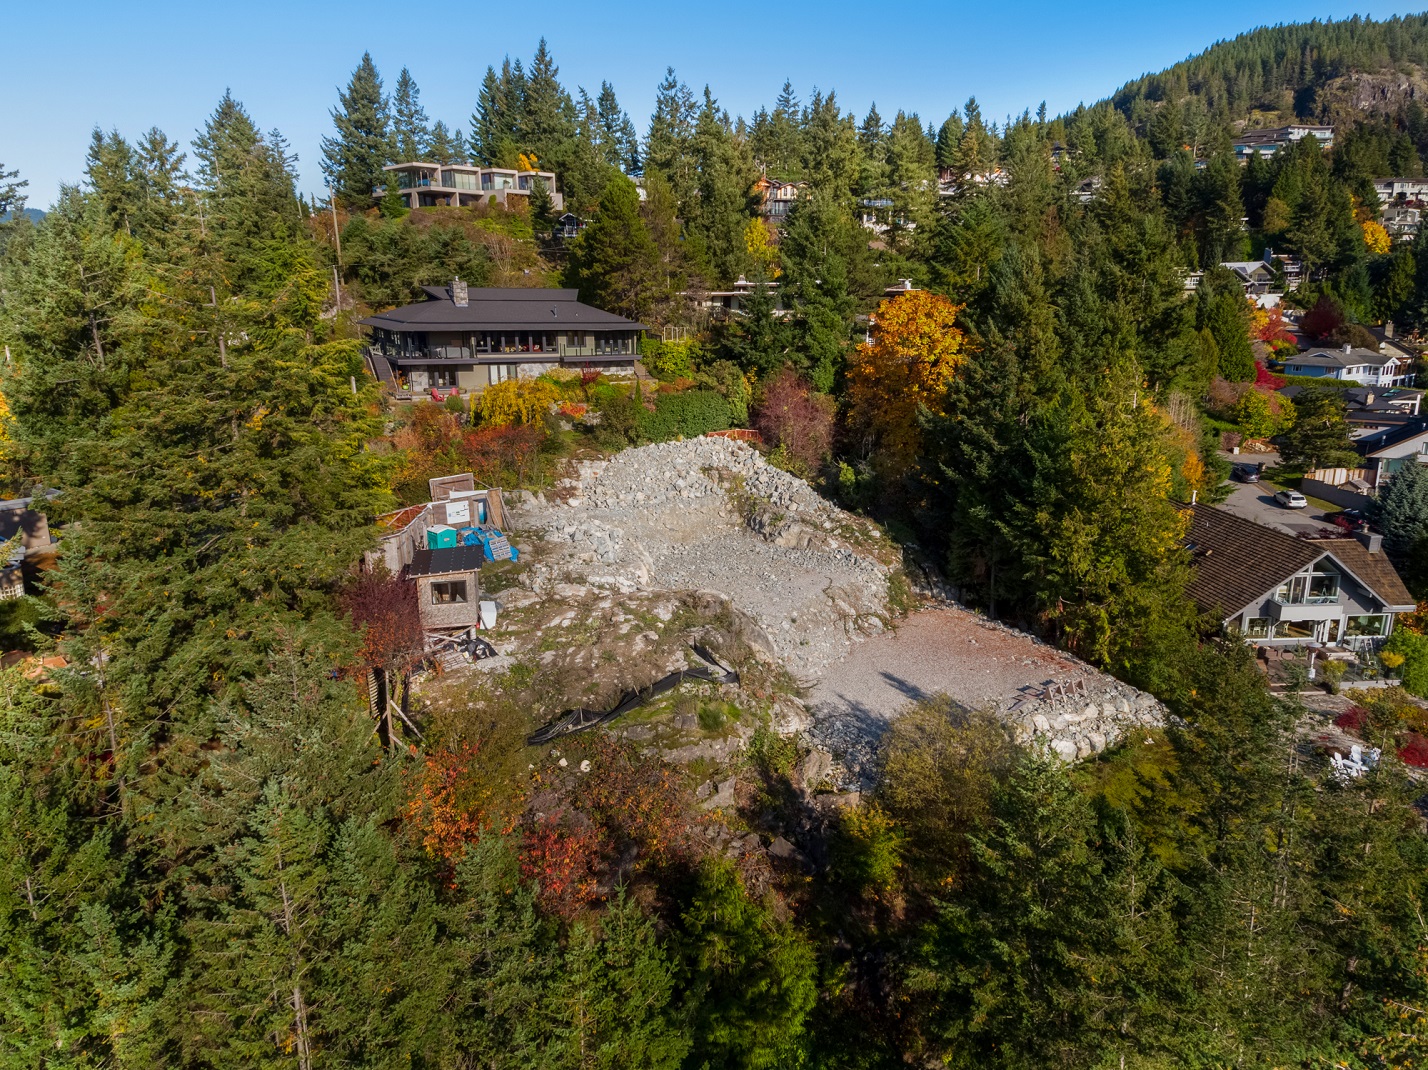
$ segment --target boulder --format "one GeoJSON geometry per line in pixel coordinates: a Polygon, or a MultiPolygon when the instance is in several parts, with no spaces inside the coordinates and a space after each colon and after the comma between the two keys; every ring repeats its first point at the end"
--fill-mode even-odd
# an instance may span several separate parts
{"type": "Polygon", "coordinates": [[[1078,755],[1078,749],[1075,742],[1065,739],[1054,739],[1050,741],[1051,750],[1065,762],[1069,764],[1075,761],[1078,755]]]}

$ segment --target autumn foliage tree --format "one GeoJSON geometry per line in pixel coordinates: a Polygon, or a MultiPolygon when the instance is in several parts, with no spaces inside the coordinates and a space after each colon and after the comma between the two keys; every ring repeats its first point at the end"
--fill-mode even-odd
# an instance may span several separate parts
{"type": "Polygon", "coordinates": [[[789,460],[805,475],[816,471],[830,451],[833,437],[834,407],[831,398],[817,393],[811,384],[786,367],[764,384],[753,414],[753,425],[770,445],[784,450],[789,460]]]}
{"type": "Polygon", "coordinates": [[[852,430],[861,436],[874,461],[885,474],[896,476],[908,472],[923,449],[919,410],[939,414],[943,411],[945,392],[966,355],[966,339],[956,320],[963,307],[943,296],[927,291],[914,291],[882,302],[873,318],[869,340],[852,356],[848,373],[849,422],[852,430]]]}

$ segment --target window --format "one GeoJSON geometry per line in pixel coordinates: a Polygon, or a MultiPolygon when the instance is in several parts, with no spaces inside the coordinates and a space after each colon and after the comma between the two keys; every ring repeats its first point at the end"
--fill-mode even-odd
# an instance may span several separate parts
{"type": "Polygon", "coordinates": [[[463,604],[467,602],[467,581],[455,581],[433,582],[431,586],[432,605],[463,604]]]}
{"type": "Polygon", "coordinates": [[[446,186],[462,190],[475,190],[479,189],[477,175],[469,172],[448,170],[444,172],[446,186]]]}
{"type": "Polygon", "coordinates": [[[1309,604],[1330,604],[1338,601],[1340,580],[1337,570],[1324,561],[1315,565],[1309,578],[1308,593],[1307,600],[1309,604]]]}
{"type": "Polygon", "coordinates": [[[489,365],[490,382],[493,384],[517,378],[517,366],[512,364],[489,365]]]}
{"type": "Polygon", "coordinates": [[[1275,628],[1274,638],[1302,639],[1309,640],[1314,639],[1316,622],[1312,621],[1293,621],[1281,620],[1275,628]]]}
{"type": "Polygon", "coordinates": [[[1345,634],[1350,637],[1378,637],[1387,634],[1387,627],[1388,617],[1384,615],[1364,615],[1348,617],[1345,634]]]}
{"type": "Polygon", "coordinates": [[[1270,618],[1260,617],[1252,617],[1247,620],[1245,632],[1245,637],[1251,639],[1266,639],[1271,637],[1272,631],[1272,622],[1270,618]]]}
{"type": "Polygon", "coordinates": [[[456,373],[453,368],[437,366],[425,368],[431,388],[446,388],[456,386],[456,373]]]}

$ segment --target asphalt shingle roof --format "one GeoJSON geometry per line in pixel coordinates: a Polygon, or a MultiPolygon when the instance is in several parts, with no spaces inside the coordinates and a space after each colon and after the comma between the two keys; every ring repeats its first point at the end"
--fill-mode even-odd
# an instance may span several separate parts
{"type": "Polygon", "coordinates": [[[1191,517],[1186,543],[1191,552],[1194,571],[1188,593],[1200,608],[1230,616],[1266,596],[1288,578],[1326,555],[1336,561],[1392,611],[1410,611],[1415,604],[1412,597],[1384,552],[1371,552],[1355,538],[1317,540],[1296,538],[1214,507],[1196,504],[1188,507],[1191,517]]]}
{"type": "Polygon", "coordinates": [[[431,299],[382,312],[358,321],[363,325],[397,331],[560,330],[582,329],[599,330],[644,330],[644,325],[579,302],[574,289],[520,288],[471,288],[468,292],[468,305],[458,307],[444,288],[426,287],[431,299]]]}

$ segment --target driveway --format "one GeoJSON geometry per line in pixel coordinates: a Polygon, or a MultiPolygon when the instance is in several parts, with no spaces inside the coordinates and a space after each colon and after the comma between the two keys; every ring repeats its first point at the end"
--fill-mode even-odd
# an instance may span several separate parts
{"type": "MultiPolygon", "coordinates": [[[[1321,528],[1334,526],[1323,511],[1311,504],[1303,509],[1288,509],[1278,504],[1273,497],[1279,488],[1268,482],[1246,484],[1231,480],[1232,492],[1220,506],[1232,513],[1291,535],[1296,535],[1303,531],[1316,531],[1321,528]]],[[[1233,455],[1221,453],[1224,458],[1234,464],[1251,464],[1263,461],[1268,468],[1279,464],[1278,454],[1249,454],[1233,455]]]]}

